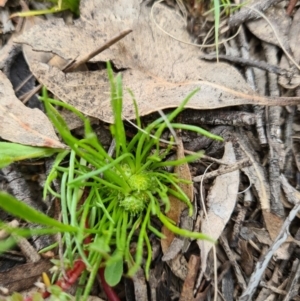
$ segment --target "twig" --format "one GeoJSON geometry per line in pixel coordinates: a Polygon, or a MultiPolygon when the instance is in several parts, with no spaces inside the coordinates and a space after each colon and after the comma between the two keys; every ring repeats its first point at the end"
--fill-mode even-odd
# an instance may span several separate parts
{"type": "Polygon", "coordinates": [[[237,262],[234,255],[233,254],[231,248],[229,247],[227,239],[223,233],[220,237],[219,241],[223,248],[226,254],[232,265],[236,275],[238,283],[242,289],[245,289],[246,287],[246,283],[242,274],[240,267],[237,262]]]}
{"type": "MultiPolygon", "coordinates": [[[[236,27],[247,21],[260,18],[261,16],[254,11],[255,10],[250,10],[246,8],[242,8],[241,10],[231,16],[228,22],[229,27],[236,27]]],[[[271,6],[276,4],[280,2],[282,2],[282,0],[261,0],[263,1],[258,1],[249,8],[253,8],[261,12],[263,12],[271,6]]]]}
{"type": "Polygon", "coordinates": [[[287,293],[283,301],[289,301],[295,297],[298,296],[298,292],[300,284],[299,285],[300,271],[300,262],[298,258],[296,258],[293,263],[292,270],[289,283],[288,282],[287,289],[287,293]]]}
{"type": "Polygon", "coordinates": [[[242,226],[246,216],[246,214],[249,209],[250,205],[252,202],[252,194],[250,190],[247,190],[244,194],[244,202],[243,206],[239,206],[237,207],[238,211],[238,214],[236,218],[235,217],[235,222],[233,228],[232,235],[231,233],[230,245],[232,248],[236,248],[238,245],[238,243],[242,226]]]}
{"type": "Polygon", "coordinates": [[[271,285],[270,285],[267,283],[263,281],[261,281],[260,284],[261,287],[265,288],[274,292],[277,294],[279,294],[285,296],[287,292],[284,290],[277,288],[279,287],[275,287],[271,285]]]}
{"type": "Polygon", "coordinates": [[[182,122],[185,123],[201,124],[212,125],[226,125],[239,126],[254,125],[256,121],[254,113],[245,112],[241,111],[227,111],[221,110],[215,109],[217,110],[212,110],[196,111],[186,110],[182,112],[182,122]]]}
{"type": "MultiPolygon", "coordinates": [[[[290,71],[268,63],[263,61],[254,60],[249,58],[249,59],[221,54],[218,56],[219,60],[222,60],[230,62],[244,66],[248,66],[257,68],[273,73],[284,76],[291,76],[291,72],[290,71]]],[[[217,56],[213,54],[212,54],[207,55],[205,54],[200,56],[201,59],[212,61],[210,60],[217,60],[217,56]]]]}
{"type": "Polygon", "coordinates": [[[123,31],[122,32],[105,43],[99,48],[95,49],[80,60],[75,62],[70,66],[63,71],[67,72],[71,72],[72,71],[81,65],[87,62],[94,57],[108,48],[122,39],[130,33],[132,32],[132,29],[128,29],[123,31]]]}
{"type": "MultiPolygon", "coordinates": [[[[116,43],[127,35],[133,30],[129,29],[124,31],[123,31],[118,35],[114,37],[98,48],[92,51],[80,60],[76,62],[76,61],[73,60],[67,63],[62,69],[62,71],[69,72],[73,71],[75,69],[79,66],[85,63],[95,56],[102,52],[111,46],[116,43]]],[[[36,87],[36,88],[32,90],[30,94],[26,96],[26,97],[23,101],[23,103],[25,103],[36,93],[42,88],[41,84],[36,87]]]]}
{"type": "Polygon", "coordinates": [[[28,241],[27,239],[20,237],[12,233],[13,234],[11,234],[16,241],[18,246],[19,247],[26,258],[28,262],[32,262],[33,263],[38,262],[41,258],[41,257],[35,249],[28,241]]]}
{"type": "Polygon", "coordinates": [[[289,15],[289,17],[292,13],[292,12],[294,9],[298,1],[299,0],[290,0],[286,11],[287,15],[289,15]]]}
{"type": "Polygon", "coordinates": [[[193,181],[196,182],[201,182],[203,177],[205,178],[203,179],[210,179],[216,177],[220,175],[226,174],[252,165],[251,161],[247,158],[245,159],[243,159],[229,166],[223,166],[216,170],[205,174],[206,175],[201,175],[193,178],[193,181]]]}
{"type": "MultiPolygon", "coordinates": [[[[278,106],[274,106],[266,109],[267,125],[268,123],[267,132],[267,137],[269,145],[269,178],[271,198],[270,200],[271,204],[271,209],[273,213],[280,217],[284,217],[284,210],[283,205],[281,201],[280,194],[280,184],[279,180],[280,172],[280,167],[279,163],[281,158],[280,154],[281,150],[280,135],[280,118],[282,110],[282,107],[278,106]]],[[[270,44],[263,42],[262,44],[265,51],[265,55],[268,62],[272,64],[277,64],[278,62],[277,53],[278,55],[278,48],[270,44]]],[[[280,94],[279,90],[278,85],[277,75],[268,73],[268,81],[270,96],[275,96],[276,98],[280,94]]]]}
{"type": "Polygon", "coordinates": [[[274,242],[271,246],[268,251],[257,263],[254,272],[253,272],[249,281],[248,286],[244,291],[242,295],[239,299],[239,301],[249,301],[253,300],[252,297],[255,292],[258,285],[264,272],[267,267],[269,262],[274,254],[282,244],[285,242],[289,235],[289,228],[292,221],[293,221],[300,209],[300,202],[298,199],[298,202],[290,212],[283,225],[277,237],[274,242]]]}
{"type": "MultiPolygon", "coordinates": [[[[224,162],[223,160],[216,159],[216,158],[205,155],[203,155],[200,160],[195,161],[195,163],[202,162],[204,161],[202,160],[207,160],[211,162],[217,163],[218,164],[227,166],[229,165],[228,162],[224,162]]],[[[185,150],[185,153],[188,154],[196,154],[196,153],[191,151],[185,150]]]]}

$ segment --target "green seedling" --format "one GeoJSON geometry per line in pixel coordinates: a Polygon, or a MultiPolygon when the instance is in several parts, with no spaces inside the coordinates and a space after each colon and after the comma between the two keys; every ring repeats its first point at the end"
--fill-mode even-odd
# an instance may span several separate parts
{"type": "MultiPolygon", "coordinates": [[[[214,17],[214,29],[216,53],[217,58],[218,58],[219,52],[219,32],[220,22],[222,15],[224,15],[228,16],[246,4],[248,2],[244,2],[238,5],[233,3],[232,4],[230,0],[214,0],[210,2],[212,8],[203,14],[204,16],[213,13],[214,17]]],[[[202,0],[196,0],[194,1],[200,2],[204,1],[202,0]]]]}
{"type": "MultiPolygon", "coordinates": [[[[149,236],[151,232],[162,240],[164,236],[153,224],[153,218],[157,217],[163,225],[176,234],[193,239],[203,239],[214,243],[213,239],[202,233],[192,232],[178,227],[166,214],[170,207],[169,194],[173,195],[186,204],[191,215],[194,208],[179,184],[185,181],[176,174],[168,172],[165,167],[184,164],[201,158],[203,152],[187,156],[183,159],[167,160],[175,145],[173,136],[163,148],[160,137],[171,127],[196,132],[221,141],[221,137],[213,135],[198,127],[175,123],[174,120],[198,90],[190,93],[174,111],[152,122],[142,129],[142,123],[135,100],[136,122],[139,129],[131,140],[127,139],[122,116],[123,93],[121,75],[114,76],[110,65],[108,62],[108,75],[111,87],[111,106],[114,113],[114,123],[111,127],[111,132],[115,142],[115,150],[113,156],[109,155],[98,139],[86,117],[70,105],[48,97],[47,91],[44,87],[42,97],[48,116],[65,142],[70,149],[59,152],[44,187],[44,196],[50,193],[61,200],[62,219],[63,229],[60,223],[54,223],[46,218],[46,223],[38,219],[42,216],[35,216],[27,208],[22,215],[5,206],[3,201],[0,205],[13,214],[25,219],[43,224],[62,233],[62,241],[65,252],[64,257],[72,264],[86,270],[80,277],[76,296],[77,300],[86,300],[89,294],[97,274],[105,267],[104,275],[107,283],[112,286],[116,285],[122,278],[124,262],[127,266],[127,276],[133,276],[141,266],[144,266],[145,274],[148,280],[152,253],[151,244],[149,236]],[[85,133],[83,139],[79,139],[72,134],[56,108],[58,106],[66,108],[83,120],[85,133]],[[53,191],[51,184],[54,179],[61,181],[61,188],[59,192],[53,191]],[[144,253],[146,248],[147,255],[144,260],[144,253]],[[131,246],[135,241],[135,249],[131,246]]],[[[69,273],[79,278],[79,273],[74,270],[69,273]]]]}

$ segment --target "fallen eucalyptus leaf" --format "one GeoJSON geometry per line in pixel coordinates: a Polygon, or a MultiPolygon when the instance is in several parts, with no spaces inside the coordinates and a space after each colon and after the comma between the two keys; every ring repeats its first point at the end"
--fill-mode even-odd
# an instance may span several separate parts
{"type": "MultiPolygon", "coordinates": [[[[207,207],[208,205],[207,215],[203,221],[201,227],[201,231],[214,239],[218,239],[223,232],[224,229],[231,216],[236,204],[239,182],[239,171],[235,171],[222,175],[218,176],[210,190],[207,199],[207,207]]],[[[197,240],[197,243],[201,251],[201,271],[204,273],[206,269],[208,255],[212,247],[212,244],[203,240],[197,240]]],[[[236,163],[236,158],[234,152],[233,146],[231,142],[227,142],[225,145],[225,151],[222,160],[229,163],[236,163]]]]}
{"type": "Polygon", "coordinates": [[[31,109],[26,107],[15,95],[11,83],[4,74],[0,70],[0,120],[1,118],[0,134],[1,138],[10,141],[26,145],[47,147],[54,148],[65,148],[65,145],[60,142],[50,122],[44,113],[38,109],[31,109]]]}
{"type": "MultiPolygon", "coordinates": [[[[67,60],[72,59],[80,60],[110,38],[118,34],[126,28],[131,28],[133,32],[120,41],[92,59],[93,62],[111,60],[117,68],[122,69],[124,87],[131,89],[136,98],[141,116],[163,108],[177,107],[189,92],[200,87],[200,92],[188,103],[187,107],[197,109],[209,109],[246,104],[275,105],[286,105],[300,103],[300,98],[269,98],[261,97],[254,93],[237,70],[233,67],[224,63],[210,63],[198,59],[199,49],[189,44],[190,39],[184,25],[184,21],[174,11],[161,4],[155,4],[152,16],[148,4],[137,0],[107,2],[101,1],[82,0],[80,8],[80,19],[75,21],[73,25],[67,25],[61,20],[51,20],[35,26],[17,39],[18,42],[30,45],[36,51],[50,51],[57,54],[67,60]],[[173,36],[172,38],[160,29],[157,24],[173,36]]],[[[65,74],[58,69],[39,62],[32,62],[29,67],[38,80],[62,100],[74,106],[83,113],[113,123],[113,116],[110,104],[109,94],[110,88],[105,70],[90,72],[81,72],[65,74]]],[[[125,90],[124,95],[123,117],[130,119],[135,118],[135,113],[130,93],[125,90]]]]}

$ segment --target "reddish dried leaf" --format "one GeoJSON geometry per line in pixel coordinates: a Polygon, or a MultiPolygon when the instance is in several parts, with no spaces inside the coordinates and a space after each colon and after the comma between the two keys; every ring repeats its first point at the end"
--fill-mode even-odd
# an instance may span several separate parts
{"type": "Polygon", "coordinates": [[[263,215],[265,224],[269,234],[272,240],[272,242],[274,241],[279,233],[284,222],[284,220],[280,217],[267,210],[262,210],[263,215]]]}
{"type": "Polygon", "coordinates": [[[199,264],[200,264],[200,257],[199,257],[195,255],[191,255],[190,259],[188,263],[188,273],[183,286],[180,298],[179,300],[182,301],[193,301],[195,300],[193,292],[194,291],[195,281],[197,276],[199,264]]]}
{"type": "MultiPolygon", "coordinates": [[[[179,185],[180,187],[185,193],[192,202],[193,198],[193,188],[192,179],[189,168],[188,164],[184,164],[175,167],[175,173],[177,173],[179,178],[191,181],[191,184],[187,184],[181,183],[179,185]]],[[[167,216],[178,224],[180,220],[181,213],[186,207],[186,205],[175,197],[171,195],[169,196],[170,204],[170,209],[167,214],[167,216]]],[[[163,226],[162,228],[162,232],[166,237],[166,239],[161,240],[161,244],[163,253],[167,251],[171,244],[175,236],[170,230],[163,226]]],[[[177,152],[177,160],[185,157],[183,144],[181,140],[182,139],[178,139],[177,152]]]]}

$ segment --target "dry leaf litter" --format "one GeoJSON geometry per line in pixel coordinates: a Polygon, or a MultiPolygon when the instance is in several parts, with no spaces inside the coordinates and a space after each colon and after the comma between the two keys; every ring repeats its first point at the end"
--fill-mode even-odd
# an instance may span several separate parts
{"type": "MultiPolygon", "coordinates": [[[[205,149],[205,156],[201,161],[179,167],[176,171],[182,178],[193,179],[194,184],[182,187],[194,203],[195,215],[189,218],[182,203],[172,198],[172,209],[168,215],[184,228],[204,232],[218,240],[218,245],[212,246],[203,241],[192,242],[173,235],[164,229],[167,239],[160,242],[153,237],[153,262],[148,284],[141,269],[132,280],[125,278],[117,289],[121,300],[179,300],[183,301],[202,300],[299,300],[300,255],[299,248],[300,237],[299,222],[300,193],[299,118],[298,107],[300,103],[299,76],[300,53],[298,44],[300,8],[291,1],[250,1],[230,17],[222,16],[219,33],[219,58],[223,62],[214,62],[217,58],[214,45],[213,18],[208,14],[209,0],[200,4],[196,1],[103,1],[81,0],[80,18],[71,22],[58,17],[43,19],[34,17],[24,20],[9,19],[9,15],[20,7],[21,1],[0,1],[0,16],[2,40],[1,57],[0,111],[2,123],[0,137],[4,140],[30,145],[64,148],[34,95],[28,98],[25,105],[21,102],[35,85],[34,79],[20,93],[18,88],[31,73],[57,97],[91,117],[102,142],[109,147],[108,123],[113,122],[109,94],[109,86],[103,62],[110,60],[123,77],[124,87],[132,90],[138,103],[140,114],[145,117],[145,123],[156,111],[176,107],[188,93],[197,88],[201,89],[190,102],[180,121],[185,123],[198,124],[225,139],[223,143],[183,132],[178,134],[177,158],[201,149],[205,149]],[[74,60],[78,62],[126,29],[133,32],[71,73],[63,71],[67,64],[74,60]],[[212,47],[199,47],[199,44],[212,44],[212,47]]],[[[29,242],[20,243],[20,251],[14,251],[0,256],[0,285],[2,293],[28,289],[50,265],[48,259],[42,258],[35,252],[49,244],[49,238],[36,238],[29,242]],[[30,258],[29,253],[38,255],[30,258]]],[[[8,190],[21,200],[42,211],[58,217],[56,202],[41,199],[41,186],[52,161],[40,160],[37,165],[11,166],[1,171],[1,190],[8,190]]],[[[130,95],[125,89],[123,119],[135,119],[134,111],[130,95]]],[[[67,123],[81,135],[80,123],[66,113],[67,123]]],[[[106,299],[101,289],[95,288],[93,292],[99,298],[106,299]]],[[[1,211],[1,220],[9,219],[1,211]]]]}

